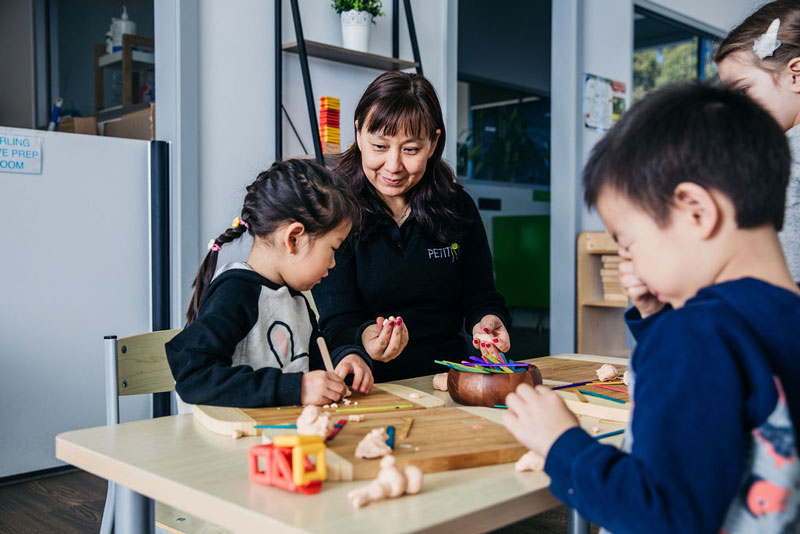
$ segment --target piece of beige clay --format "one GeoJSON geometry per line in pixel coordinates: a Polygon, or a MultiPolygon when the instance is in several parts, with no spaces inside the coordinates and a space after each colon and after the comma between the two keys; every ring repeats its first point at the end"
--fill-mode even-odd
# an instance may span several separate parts
{"type": "Polygon", "coordinates": [[[417,393],[410,393],[409,396],[410,399],[420,399],[420,395],[417,393]]]}
{"type": "Polygon", "coordinates": [[[329,414],[320,414],[319,407],[311,405],[305,407],[297,420],[297,433],[301,435],[320,435],[324,440],[332,429],[329,414]]]}
{"type": "Polygon", "coordinates": [[[519,472],[528,471],[543,471],[545,463],[545,458],[532,451],[528,451],[515,463],[515,470],[519,472]]]}
{"type": "Polygon", "coordinates": [[[351,402],[348,398],[344,398],[343,401],[345,405],[350,405],[351,403],[351,402]]]}
{"type": "Polygon", "coordinates": [[[241,438],[244,434],[241,430],[233,430],[231,433],[231,435],[232,439],[236,440],[241,438]]]}
{"type": "Polygon", "coordinates": [[[631,385],[631,380],[632,376],[630,371],[626,370],[623,375],[623,383],[628,387],[632,386],[631,385]]]}
{"type": "Polygon", "coordinates": [[[422,471],[416,466],[407,466],[402,472],[397,468],[395,457],[387,454],[381,461],[381,468],[376,479],[368,484],[349,492],[347,496],[353,507],[358,508],[382,499],[398,497],[404,494],[416,494],[421,490],[423,479],[422,471]]]}
{"type": "Polygon", "coordinates": [[[384,428],[382,427],[370,431],[358,444],[355,451],[356,458],[376,458],[384,456],[391,453],[391,449],[386,443],[388,436],[384,428]]]}
{"type": "Polygon", "coordinates": [[[441,373],[433,375],[433,388],[437,390],[443,391],[447,391],[447,381],[448,373],[441,373]]]}
{"type": "Polygon", "coordinates": [[[333,403],[329,406],[333,409],[334,409],[338,408],[338,404],[337,403],[333,403]]]}
{"type": "Polygon", "coordinates": [[[599,433],[600,428],[598,427],[600,426],[592,426],[591,431],[595,434],[599,433]]]}
{"type": "Polygon", "coordinates": [[[600,381],[608,381],[612,380],[617,377],[619,373],[616,367],[610,364],[603,364],[600,368],[596,370],[597,376],[600,381]]]}
{"type": "Polygon", "coordinates": [[[353,422],[360,422],[364,421],[365,417],[363,414],[354,414],[348,416],[348,421],[353,422]]]}

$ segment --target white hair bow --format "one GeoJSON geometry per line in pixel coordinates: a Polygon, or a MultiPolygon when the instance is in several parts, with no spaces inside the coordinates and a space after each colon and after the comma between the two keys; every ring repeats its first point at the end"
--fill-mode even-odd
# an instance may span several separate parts
{"type": "Polygon", "coordinates": [[[777,48],[781,46],[781,42],[777,38],[780,25],[780,18],[776,18],[772,22],[766,32],[756,39],[753,46],[753,50],[757,57],[762,60],[766,57],[771,56],[777,48]]]}

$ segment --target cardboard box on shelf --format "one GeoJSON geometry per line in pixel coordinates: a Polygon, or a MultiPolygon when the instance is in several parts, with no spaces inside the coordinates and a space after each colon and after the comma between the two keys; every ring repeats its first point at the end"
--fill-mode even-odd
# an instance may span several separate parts
{"type": "Polygon", "coordinates": [[[97,135],[98,131],[96,118],[92,116],[93,117],[68,117],[61,119],[58,126],[58,130],[61,132],[82,134],[93,135],[97,135]]]}
{"type": "Polygon", "coordinates": [[[155,140],[155,113],[154,109],[155,105],[151,103],[150,107],[142,110],[124,115],[119,119],[109,121],[104,123],[103,135],[108,136],[135,139],[150,140],[155,140]]]}

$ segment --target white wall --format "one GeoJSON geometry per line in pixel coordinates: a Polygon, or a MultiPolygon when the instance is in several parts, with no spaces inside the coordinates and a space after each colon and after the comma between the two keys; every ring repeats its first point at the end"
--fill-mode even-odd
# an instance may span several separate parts
{"type": "MultiPolygon", "coordinates": [[[[220,234],[240,212],[245,186],[274,161],[274,100],[273,3],[259,0],[238,0],[234,2],[200,0],[198,5],[199,123],[199,228],[197,236],[201,254],[205,254],[208,240],[220,234]]],[[[453,53],[455,24],[455,1],[411,0],[424,73],[438,91],[449,130],[445,156],[450,162],[455,160],[456,81],[454,73],[455,57],[453,53]]],[[[316,109],[321,95],[341,98],[342,148],[353,142],[352,118],[356,104],[367,85],[378,75],[379,71],[310,58],[310,71],[316,109]]],[[[285,53],[283,57],[283,103],[310,152],[312,144],[298,55],[285,53]]],[[[299,0],[304,38],[341,46],[340,22],[329,0],[299,0]]],[[[372,28],[370,52],[391,56],[391,2],[386,1],[383,8],[386,14],[372,28]]],[[[285,118],[283,124],[283,156],[304,154],[285,118]]],[[[283,43],[295,40],[289,0],[283,0],[283,43]]],[[[411,60],[412,54],[401,2],[400,31],[400,57],[411,60]]],[[[223,248],[222,261],[246,255],[249,242],[223,248]]],[[[188,301],[189,294],[181,296],[183,304],[188,301]]]]}

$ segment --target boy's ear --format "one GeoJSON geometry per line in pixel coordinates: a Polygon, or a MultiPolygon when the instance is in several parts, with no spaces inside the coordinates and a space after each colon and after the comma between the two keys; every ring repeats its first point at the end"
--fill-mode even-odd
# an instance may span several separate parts
{"type": "Polygon", "coordinates": [[[789,61],[784,72],[791,77],[791,83],[790,87],[792,91],[796,93],[800,93],[800,57],[796,57],[789,61]]]}
{"type": "Polygon", "coordinates": [[[297,254],[300,247],[301,241],[307,237],[303,223],[297,222],[293,222],[283,228],[281,232],[282,239],[281,240],[287,251],[291,255],[297,254]]]}
{"type": "Polygon", "coordinates": [[[693,182],[682,182],[676,186],[673,196],[674,209],[678,212],[673,214],[673,218],[677,215],[690,229],[695,231],[699,239],[707,239],[713,236],[721,221],[722,212],[715,198],[707,189],[693,182]]]}

